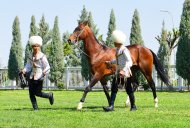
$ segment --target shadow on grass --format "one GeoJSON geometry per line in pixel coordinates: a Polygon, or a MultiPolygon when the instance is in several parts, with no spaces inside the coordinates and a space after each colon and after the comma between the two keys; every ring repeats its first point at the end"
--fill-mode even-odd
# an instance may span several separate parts
{"type": "MultiPolygon", "coordinates": [[[[87,107],[83,107],[82,110],[77,110],[76,107],[68,107],[54,108],[39,108],[39,112],[41,110],[43,111],[48,110],[59,111],[63,111],[78,112],[104,112],[103,107],[106,107],[104,106],[85,106],[87,107]]],[[[5,109],[3,110],[10,111],[34,111],[33,108],[15,108],[11,109],[5,109]]],[[[122,109],[127,108],[124,106],[115,106],[115,109],[123,108],[122,109]]]]}
{"type": "MultiPolygon", "coordinates": [[[[80,111],[78,112],[83,111],[96,111],[96,112],[100,111],[100,113],[103,109],[101,111],[102,106],[90,106],[88,107],[83,107],[83,109],[81,110],[77,110],[76,107],[68,107],[54,108],[39,108],[39,112],[41,110],[45,111],[43,110],[47,110],[60,111],[61,110],[62,111],[66,110],[64,111],[74,111],[72,112],[80,111]]],[[[12,109],[3,109],[6,111],[34,111],[33,108],[14,108],[12,109]]]]}

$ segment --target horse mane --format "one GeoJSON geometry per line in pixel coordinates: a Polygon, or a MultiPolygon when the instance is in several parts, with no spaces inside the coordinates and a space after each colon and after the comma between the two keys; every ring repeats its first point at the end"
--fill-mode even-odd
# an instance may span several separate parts
{"type": "Polygon", "coordinates": [[[101,45],[104,50],[108,49],[108,46],[104,44],[106,43],[102,42],[100,43],[94,34],[93,32],[93,35],[96,41],[99,45],[101,45]]]}

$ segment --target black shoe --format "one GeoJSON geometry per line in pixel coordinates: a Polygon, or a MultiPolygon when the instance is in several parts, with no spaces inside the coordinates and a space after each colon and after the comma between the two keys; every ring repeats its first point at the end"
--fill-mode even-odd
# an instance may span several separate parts
{"type": "Polygon", "coordinates": [[[35,104],[32,104],[34,111],[38,111],[38,107],[37,104],[33,103],[35,104]]]}
{"type": "Polygon", "coordinates": [[[130,111],[136,111],[137,109],[136,105],[135,107],[134,105],[133,107],[131,107],[130,111]]]}
{"type": "Polygon", "coordinates": [[[49,101],[52,106],[54,102],[54,100],[53,93],[50,93],[49,101]]]}
{"type": "Polygon", "coordinates": [[[105,112],[114,111],[114,106],[112,104],[111,106],[105,107],[103,107],[103,108],[105,112]]]}
{"type": "Polygon", "coordinates": [[[35,107],[34,111],[37,112],[38,111],[38,107],[37,110],[35,107]]]}

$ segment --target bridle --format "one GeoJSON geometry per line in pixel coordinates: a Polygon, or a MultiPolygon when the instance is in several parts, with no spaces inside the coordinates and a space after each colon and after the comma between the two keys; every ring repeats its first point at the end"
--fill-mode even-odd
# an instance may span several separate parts
{"type": "Polygon", "coordinates": [[[76,40],[75,44],[78,43],[79,39],[79,38],[84,31],[86,26],[81,30],[80,29],[80,33],[77,35],[76,36],[76,40]]]}
{"type": "Polygon", "coordinates": [[[90,56],[83,51],[78,45],[79,43],[78,44],[79,40],[79,39],[81,35],[84,31],[86,26],[81,30],[80,29],[80,33],[78,35],[74,35],[76,38],[76,42],[72,41],[74,42],[70,42],[76,47],[84,54],[88,57],[90,58],[90,56]]]}

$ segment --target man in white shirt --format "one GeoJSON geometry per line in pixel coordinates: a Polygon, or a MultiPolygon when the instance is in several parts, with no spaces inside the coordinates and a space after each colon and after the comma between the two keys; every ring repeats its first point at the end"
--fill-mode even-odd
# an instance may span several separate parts
{"type": "MultiPolygon", "coordinates": [[[[127,83],[126,83],[125,79],[130,77],[132,74],[130,68],[132,65],[133,64],[132,59],[130,53],[130,52],[123,44],[125,43],[126,39],[126,35],[122,32],[118,30],[114,30],[112,34],[112,41],[113,41],[116,48],[117,48],[116,53],[116,59],[111,61],[106,61],[106,64],[110,65],[111,64],[116,64],[117,66],[115,76],[113,79],[111,90],[111,95],[110,102],[108,107],[103,107],[104,110],[108,112],[109,111],[113,111],[114,109],[114,103],[118,89],[118,84],[122,82],[122,80],[125,84],[125,87],[127,83]]],[[[130,98],[130,100],[133,100],[132,103],[134,100],[134,96],[133,91],[129,91],[133,93],[132,94],[128,94],[130,98]]],[[[127,88],[128,88],[132,90],[131,85],[130,87],[126,87],[126,90],[128,93],[127,88]]],[[[135,107],[136,109],[136,106],[132,106],[135,107]]]]}
{"type": "Polygon", "coordinates": [[[24,69],[20,72],[24,74],[31,71],[29,83],[29,93],[31,102],[34,109],[34,110],[38,110],[38,106],[35,95],[36,96],[44,98],[48,98],[51,105],[54,103],[53,93],[46,93],[42,92],[43,84],[43,80],[45,75],[50,72],[50,67],[47,59],[45,55],[41,52],[42,38],[39,36],[31,36],[29,40],[29,43],[32,48],[33,52],[32,53],[29,57],[27,61],[27,63],[24,68],[24,69]]]}

